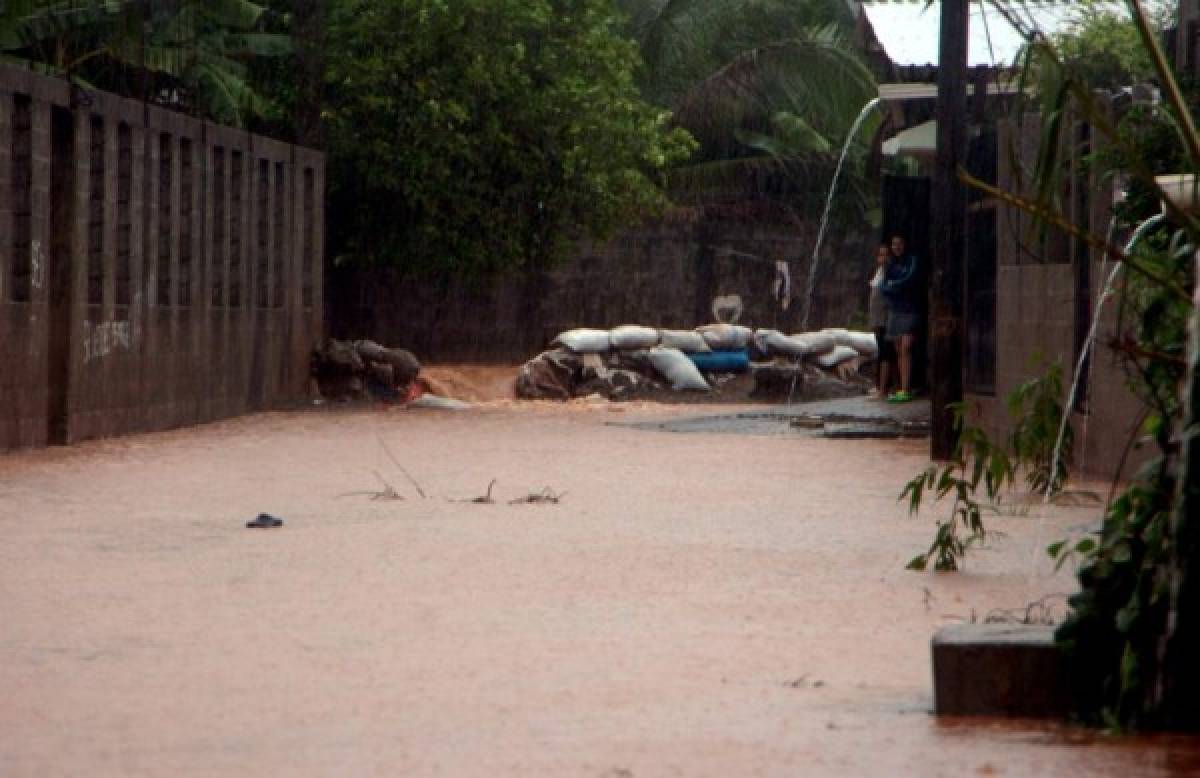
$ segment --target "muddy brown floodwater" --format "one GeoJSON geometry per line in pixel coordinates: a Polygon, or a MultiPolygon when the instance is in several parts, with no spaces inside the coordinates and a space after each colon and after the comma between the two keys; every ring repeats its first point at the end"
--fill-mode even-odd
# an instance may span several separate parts
{"type": "Polygon", "coordinates": [[[1185,738],[1115,739],[1047,724],[937,719],[931,715],[929,637],[939,625],[1072,589],[1070,575],[1030,570],[1035,546],[1095,520],[1095,508],[1068,507],[988,518],[1005,535],[971,557],[961,575],[914,574],[901,568],[930,538],[932,518],[909,519],[895,498],[901,484],[925,463],[925,441],[826,440],[802,435],[671,434],[608,423],[694,415],[696,410],[651,406],[496,404],[465,412],[344,409],[262,414],[204,427],[0,456],[0,775],[890,776],[1035,775],[1109,776],[1198,774],[1200,747],[1185,738]],[[242,525],[263,510],[285,519],[281,529],[249,530],[242,525]],[[556,504],[508,504],[545,487],[566,495],[556,504]],[[383,449],[382,441],[430,497],[422,500],[383,449]],[[456,501],[481,496],[493,478],[495,505],[456,501]],[[376,499],[386,482],[407,499],[376,499]]]}

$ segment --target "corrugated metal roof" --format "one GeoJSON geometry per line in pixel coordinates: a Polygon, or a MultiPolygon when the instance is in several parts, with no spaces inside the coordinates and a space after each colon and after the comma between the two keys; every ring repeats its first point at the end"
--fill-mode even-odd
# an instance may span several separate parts
{"type": "MultiPolygon", "coordinates": [[[[911,82],[903,83],[884,83],[879,85],[879,96],[886,102],[900,102],[905,100],[924,99],[935,99],[937,95],[937,87],[936,83],[911,82]]],[[[987,95],[1011,95],[1017,93],[1017,84],[1013,82],[998,83],[992,82],[987,84],[987,95]]],[[[974,94],[974,84],[967,84],[966,89],[968,96],[974,94]]]]}
{"type": "MultiPolygon", "coordinates": [[[[940,3],[923,0],[863,0],[862,7],[877,39],[893,63],[900,65],[938,64],[939,54],[940,3]]],[[[1013,64],[1025,41],[1008,17],[992,3],[974,0],[971,5],[968,27],[968,65],[1006,66],[1013,64]]],[[[1050,34],[1065,30],[1078,7],[1077,3],[1058,0],[1011,0],[1004,4],[1006,10],[1024,24],[1050,34]]],[[[1109,4],[1116,13],[1124,12],[1123,4],[1115,1],[1109,4]]]]}
{"type": "Polygon", "coordinates": [[[904,130],[882,143],[882,153],[886,156],[895,156],[902,153],[931,153],[936,151],[936,136],[937,124],[935,120],[931,120],[904,130]]]}

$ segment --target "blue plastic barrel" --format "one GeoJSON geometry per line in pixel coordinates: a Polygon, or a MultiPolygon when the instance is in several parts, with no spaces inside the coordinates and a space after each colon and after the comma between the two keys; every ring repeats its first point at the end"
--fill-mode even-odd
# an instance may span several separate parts
{"type": "Polygon", "coordinates": [[[686,354],[700,371],[711,372],[745,372],[749,367],[749,356],[747,350],[716,351],[701,353],[692,353],[686,354]]]}

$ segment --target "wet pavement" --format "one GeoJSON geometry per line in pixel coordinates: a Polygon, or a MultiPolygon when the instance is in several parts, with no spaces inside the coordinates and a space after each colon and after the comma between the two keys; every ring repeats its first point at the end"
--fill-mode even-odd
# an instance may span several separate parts
{"type": "Polygon", "coordinates": [[[785,405],[770,405],[717,414],[687,415],[665,419],[629,422],[610,422],[615,425],[647,430],[682,433],[755,435],[760,436],[805,436],[878,438],[921,437],[928,434],[930,408],[929,401],[923,398],[905,404],[891,404],[863,396],[785,405]]]}
{"type": "Polygon", "coordinates": [[[929,638],[939,626],[1072,590],[1071,576],[1053,572],[1043,546],[1095,518],[1095,506],[1054,506],[986,517],[996,539],[970,556],[962,575],[916,574],[902,567],[930,538],[934,516],[910,518],[896,498],[903,483],[927,462],[922,440],[832,440],[802,435],[659,434],[608,424],[615,420],[663,424],[696,417],[696,410],[643,405],[494,403],[463,412],[346,409],[264,414],[198,428],[0,456],[0,690],[0,775],[813,776],[1157,776],[1198,774],[1200,745],[1186,738],[1118,738],[1037,722],[949,721],[931,717],[929,638]],[[260,511],[285,520],[281,528],[246,529],[260,511]],[[560,502],[521,502],[550,488],[560,502]]]}

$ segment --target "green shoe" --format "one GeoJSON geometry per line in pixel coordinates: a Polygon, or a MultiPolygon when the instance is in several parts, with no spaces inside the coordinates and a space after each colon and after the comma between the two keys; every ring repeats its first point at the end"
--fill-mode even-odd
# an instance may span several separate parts
{"type": "Polygon", "coordinates": [[[910,402],[914,399],[910,392],[901,390],[894,393],[888,397],[887,401],[890,403],[897,404],[910,402]]]}

